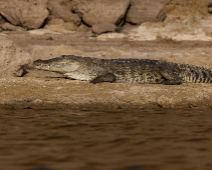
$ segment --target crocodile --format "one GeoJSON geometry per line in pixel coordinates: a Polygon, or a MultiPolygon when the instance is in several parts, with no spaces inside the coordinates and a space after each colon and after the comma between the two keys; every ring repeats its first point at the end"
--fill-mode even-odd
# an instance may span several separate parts
{"type": "Polygon", "coordinates": [[[49,71],[56,72],[63,74],[67,78],[85,81],[89,81],[94,84],[103,82],[128,83],[151,84],[177,85],[184,83],[212,83],[212,70],[205,68],[197,66],[192,65],[161,61],[162,60],[140,59],[104,59],[89,57],[85,57],[70,55],[62,55],[62,56],[54,58],[47,60],[38,60],[34,61],[34,65],[37,69],[49,71]]]}

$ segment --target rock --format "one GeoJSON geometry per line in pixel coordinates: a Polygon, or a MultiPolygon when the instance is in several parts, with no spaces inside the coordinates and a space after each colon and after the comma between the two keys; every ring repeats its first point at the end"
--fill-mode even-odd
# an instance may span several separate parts
{"type": "Polygon", "coordinates": [[[101,0],[103,1],[95,0],[91,0],[93,1],[87,0],[73,0],[73,9],[78,15],[82,17],[82,19],[87,25],[92,26],[96,24],[108,23],[115,24],[121,24],[125,16],[127,9],[128,8],[130,4],[130,0],[101,0]]]}
{"type": "Polygon", "coordinates": [[[6,24],[1,25],[1,27],[3,30],[16,31],[25,31],[25,29],[19,26],[15,26],[9,23],[4,23],[6,24]]]}
{"type": "Polygon", "coordinates": [[[76,31],[78,28],[74,23],[70,22],[65,22],[61,19],[53,19],[48,23],[49,24],[45,26],[45,28],[50,30],[53,31],[63,33],[67,33],[72,31],[76,31]]]}
{"type": "Polygon", "coordinates": [[[210,15],[209,11],[210,5],[210,1],[212,0],[200,0],[202,1],[194,0],[172,0],[166,5],[166,9],[167,15],[165,22],[171,22],[175,21],[179,22],[183,21],[188,22],[194,22],[198,20],[206,19],[211,16],[210,15]]]}
{"type": "Polygon", "coordinates": [[[71,12],[72,7],[71,2],[70,0],[61,0],[57,1],[51,0],[53,1],[49,1],[48,6],[49,9],[51,14],[57,18],[64,20],[66,22],[71,22],[75,24],[76,25],[80,25],[81,21],[80,17],[78,15],[71,12]]]}
{"type": "Polygon", "coordinates": [[[21,76],[23,72],[23,68],[29,64],[31,63],[31,59],[29,53],[23,51],[19,48],[11,41],[6,38],[6,35],[2,34],[1,33],[0,40],[0,69],[0,77],[17,76],[21,76]]]}
{"type": "Polygon", "coordinates": [[[0,5],[1,9],[0,14],[6,18],[11,24],[28,28],[32,28],[32,29],[41,27],[48,15],[48,11],[46,8],[47,0],[27,0],[29,1],[22,0],[16,1],[18,0],[0,0],[0,5]]]}
{"type": "Polygon", "coordinates": [[[97,24],[93,25],[92,30],[94,33],[99,34],[109,32],[114,32],[116,28],[117,27],[113,24],[108,23],[105,23],[101,24],[97,24]]]}
{"type": "Polygon", "coordinates": [[[153,22],[162,21],[165,19],[166,15],[164,10],[164,6],[167,2],[167,0],[156,0],[158,1],[152,0],[132,0],[131,2],[131,6],[128,12],[126,20],[127,22],[138,25],[144,22],[153,22]]]}

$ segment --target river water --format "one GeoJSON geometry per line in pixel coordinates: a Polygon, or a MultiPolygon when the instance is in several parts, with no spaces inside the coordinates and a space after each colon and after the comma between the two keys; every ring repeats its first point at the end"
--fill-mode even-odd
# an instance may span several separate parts
{"type": "Polygon", "coordinates": [[[181,170],[212,169],[212,110],[136,110],[98,111],[56,110],[29,110],[1,110],[0,119],[0,161],[1,169],[8,170],[88,170],[144,170],[148,169],[161,170],[181,170]]]}

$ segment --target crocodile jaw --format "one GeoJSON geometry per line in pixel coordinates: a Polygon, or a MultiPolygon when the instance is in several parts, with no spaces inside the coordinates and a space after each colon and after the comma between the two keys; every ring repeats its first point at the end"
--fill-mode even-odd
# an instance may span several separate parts
{"type": "Polygon", "coordinates": [[[46,60],[47,61],[43,60],[38,60],[34,62],[35,69],[36,68],[40,70],[43,70],[56,72],[63,73],[63,74],[69,72],[75,71],[76,70],[80,67],[80,63],[76,62],[72,62],[62,61],[58,62],[60,61],[51,61],[53,62],[46,60]]]}

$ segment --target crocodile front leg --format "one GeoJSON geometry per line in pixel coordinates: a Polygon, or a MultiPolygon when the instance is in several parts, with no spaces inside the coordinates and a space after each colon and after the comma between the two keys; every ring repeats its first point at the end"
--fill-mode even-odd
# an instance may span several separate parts
{"type": "Polygon", "coordinates": [[[165,71],[161,71],[161,74],[164,78],[165,79],[163,83],[161,84],[166,85],[178,85],[182,84],[182,80],[179,76],[178,73],[174,72],[173,72],[170,70],[163,70],[165,71]]]}
{"type": "Polygon", "coordinates": [[[89,82],[94,84],[98,83],[107,82],[111,82],[112,83],[116,81],[116,76],[114,74],[110,73],[106,73],[106,74],[98,76],[89,82]]]}

